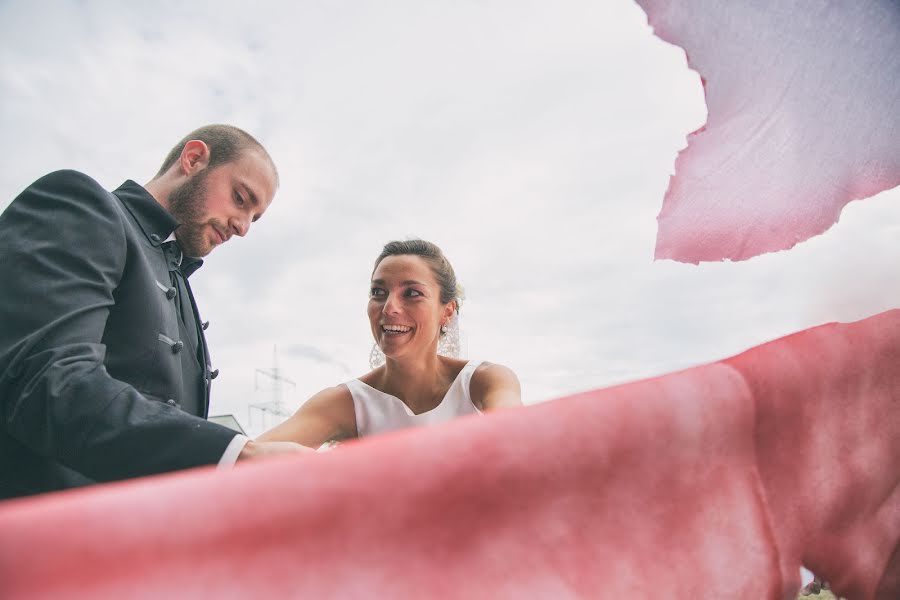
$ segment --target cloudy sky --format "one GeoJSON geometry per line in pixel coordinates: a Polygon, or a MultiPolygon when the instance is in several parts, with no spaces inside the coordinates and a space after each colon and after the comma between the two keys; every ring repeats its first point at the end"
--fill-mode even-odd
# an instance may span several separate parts
{"type": "Polygon", "coordinates": [[[111,189],[129,177],[145,184],[175,141],[202,123],[227,122],[247,129],[265,144],[280,168],[282,185],[272,208],[247,236],[216,250],[192,280],[203,317],[213,322],[208,333],[214,365],[222,371],[214,386],[212,413],[232,413],[255,434],[262,426],[259,412],[248,423],[248,405],[272,401],[276,393],[255,370],[272,368],[275,345],[281,374],[297,383],[280,391],[290,411],[317,390],[364,373],[371,342],[365,310],[371,264],[387,240],[418,236],[438,243],[450,258],[466,291],[461,323],[469,357],[504,363],[518,372],[529,404],[715,360],[794,331],[832,320],[852,321],[900,305],[900,189],[849,205],[833,229],[791,250],[742,262],[693,265],[653,260],[657,214],[684,137],[706,121],[700,78],[687,68],[683,51],[653,37],[643,12],[630,0],[403,2],[352,1],[172,2],[139,3],[3,0],[0,4],[0,209],[41,174],[66,167],[84,171],[111,189]]]}

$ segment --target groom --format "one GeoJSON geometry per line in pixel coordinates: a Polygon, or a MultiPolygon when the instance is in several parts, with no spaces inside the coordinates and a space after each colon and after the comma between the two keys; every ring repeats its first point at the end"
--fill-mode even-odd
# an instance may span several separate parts
{"type": "Polygon", "coordinates": [[[8,498],[209,464],[228,465],[240,460],[276,453],[301,451],[303,447],[288,443],[254,443],[222,426],[206,421],[211,381],[219,373],[211,368],[202,322],[188,280],[208,253],[235,235],[244,236],[271,203],[278,184],[277,170],[265,149],[248,133],[227,125],[209,125],[192,132],[172,149],[155,177],[144,186],[129,180],[111,193],[83,173],[62,170],[42,177],[23,191],[0,216],[0,497],[8,498]]]}

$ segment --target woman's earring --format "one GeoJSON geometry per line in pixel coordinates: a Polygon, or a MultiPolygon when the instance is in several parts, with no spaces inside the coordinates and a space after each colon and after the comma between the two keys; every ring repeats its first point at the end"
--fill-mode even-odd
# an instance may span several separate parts
{"type": "Polygon", "coordinates": [[[449,323],[446,323],[441,326],[441,335],[438,341],[437,353],[444,356],[455,358],[460,357],[460,346],[459,323],[458,316],[454,315],[449,323]]]}
{"type": "Polygon", "coordinates": [[[371,368],[374,369],[384,364],[385,362],[385,356],[381,350],[377,343],[374,343],[370,352],[369,363],[371,368]]]}

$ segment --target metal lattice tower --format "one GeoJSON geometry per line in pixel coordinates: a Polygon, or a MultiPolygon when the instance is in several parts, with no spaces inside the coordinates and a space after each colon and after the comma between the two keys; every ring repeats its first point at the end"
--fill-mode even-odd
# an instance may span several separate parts
{"type": "Polygon", "coordinates": [[[277,346],[273,346],[273,361],[271,369],[256,369],[254,375],[254,392],[261,391],[260,378],[271,381],[271,386],[272,399],[267,402],[249,404],[248,411],[249,426],[252,427],[252,415],[254,409],[262,413],[262,426],[267,429],[267,415],[273,417],[276,425],[285,419],[289,414],[285,409],[281,399],[282,385],[288,385],[296,389],[296,383],[282,375],[278,367],[277,358],[277,346]]]}

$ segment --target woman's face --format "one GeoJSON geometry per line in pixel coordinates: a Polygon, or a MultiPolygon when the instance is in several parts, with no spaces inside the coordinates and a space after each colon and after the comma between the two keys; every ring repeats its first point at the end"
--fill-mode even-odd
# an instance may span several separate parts
{"type": "Polygon", "coordinates": [[[430,266],[423,258],[413,255],[398,255],[385,257],[373,272],[368,307],[368,315],[374,339],[386,356],[395,358],[400,356],[424,353],[435,354],[441,325],[451,319],[453,308],[453,302],[442,304],[440,300],[440,288],[430,266]]]}

